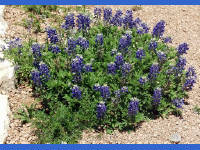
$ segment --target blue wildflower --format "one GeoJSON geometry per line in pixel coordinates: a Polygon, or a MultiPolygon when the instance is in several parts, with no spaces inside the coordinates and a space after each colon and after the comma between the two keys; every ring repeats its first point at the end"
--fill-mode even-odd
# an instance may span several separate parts
{"type": "Polygon", "coordinates": [[[112,16],[112,9],[110,8],[106,8],[102,11],[104,12],[103,16],[104,14],[104,20],[106,23],[110,23],[112,16]]]}
{"type": "Polygon", "coordinates": [[[159,38],[163,36],[165,29],[165,21],[161,20],[161,21],[157,23],[155,27],[153,29],[153,34],[152,32],[153,37],[158,37],[159,38]]]}
{"type": "Polygon", "coordinates": [[[117,67],[115,63],[112,62],[107,65],[108,73],[112,74],[116,74],[117,67]]]}
{"type": "Polygon", "coordinates": [[[122,26],[123,21],[122,14],[123,14],[121,10],[117,10],[115,15],[113,16],[111,20],[111,24],[115,26],[122,26]]]}
{"type": "Polygon", "coordinates": [[[138,49],[136,52],[136,58],[140,60],[142,60],[145,56],[145,51],[142,49],[138,49]]]}
{"type": "Polygon", "coordinates": [[[152,97],[153,99],[153,104],[155,104],[156,105],[160,103],[162,96],[161,88],[156,88],[154,91],[154,93],[152,97]]]}
{"type": "Polygon", "coordinates": [[[131,10],[127,10],[124,18],[123,19],[123,23],[125,28],[130,28],[131,30],[134,26],[133,17],[133,11],[131,10]]]}
{"type": "Polygon", "coordinates": [[[101,102],[97,104],[97,111],[96,109],[97,113],[97,118],[100,119],[101,119],[105,116],[106,110],[107,109],[105,105],[105,102],[101,102]]]}
{"type": "Polygon", "coordinates": [[[101,86],[97,83],[97,84],[94,85],[93,89],[96,91],[100,91],[101,86]]]}
{"type": "Polygon", "coordinates": [[[121,94],[121,90],[117,90],[113,93],[115,93],[115,97],[118,98],[120,98],[121,94]]]}
{"type": "Polygon", "coordinates": [[[192,77],[196,78],[196,73],[194,67],[189,67],[187,72],[186,73],[186,78],[188,78],[192,77]]]}
{"type": "Polygon", "coordinates": [[[83,63],[83,57],[80,55],[81,56],[77,55],[76,58],[73,59],[71,65],[71,69],[73,73],[78,73],[82,72],[84,64],[83,63]]]}
{"type": "Polygon", "coordinates": [[[124,61],[123,57],[121,53],[118,53],[115,58],[115,63],[118,69],[121,65],[123,65],[124,61]]]}
{"type": "Polygon", "coordinates": [[[158,63],[153,63],[151,67],[150,68],[149,74],[148,77],[150,79],[155,79],[156,78],[158,73],[159,73],[159,67],[158,63]]]}
{"type": "Polygon", "coordinates": [[[72,89],[72,97],[77,99],[81,99],[81,93],[82,95],[80,88],[76,85],[74,85],[72,89]]]}
{"type": "Polygon", "coordinates": [[[159,62],[163,62],[167,60],[167,57],[165,53],[161,51],[157,52],[157,57],[158,55],[159,62]]]}
{"type": "Polygon", "coordinates": [[[124,86],[123,86],[120,91],[122,93],[128,93],[128,87],[124,86]]]}
{"type": "Polygon", "coordinates": [[[150,50],[154,50],[154,52],[157,47],[157,42],[155,41],[151,41],[148,48],[150,50]]]}
{"type": "Polygon", "coordinates": [[[69,38],[67,42],[68,46],[68,52],[71,53],[75,52],[76,47],[77,43],[77,41],[75,39],[71,38],[69,38]]]}
{"type": "Polygon", "coordinates": [[[182,108],[182,107],[184,104],[184,99],[183,98],[179,99],[181,98],[177,98],[173,100],[172,99],[172,103],[178,108],[182,108]]]}
{"type": "Polygon", "coordinates": [[[103,34],[97,34],[96,39],[95,38],[96,45],[103,45],[103,34]]]}
{"type": "Polygon", "coordinates": [[[89,16],[83,15],[84,14],[80,14],[76,17],[79,19],[76,20],[77,24],[79,30],[86,30],[90,28],[90,24],[91,20],[90,20],[89,16]]]}
{"type": "Polygon", "coordinates": [[[77,83],[81,82],[82,79],[81,74],[82,73],[76,72],[78,73],[73,73],[73,80],[71,80],[75,83],[77,83]]]}
{"type": "Polygon", "coordinates": [[[50,45],[49,50],[53,52],[51,53],[55,53],[56,54],[61,52],[60,48],[57,46],[51,46],[50,45]]]}
{"type": "Polygon", "coordinates": [[[111,54],[111,56],[115,56],[113,55],[117,54],[117,50],[116,49],[112,49],[111,54]]]}
{"type": "Polygon", "coordinates": [[[166,43],[172,43],[172,41],[171,37],[165,37],[167,38],[163,38],[163,42],[166,43]]]}
{"type": "Polygon", "coordinates": [[[101,98],[102,97],[104,99],[108,99],[110,96],[110,92],[109,85],[108,87],[105,83],[104,85],[100,87],[101,98]]]}
{"type": "Polygon", "coordinates": [[[122,66],[122,75],[125,76],[131,71],[131,66],[132,68],[131,64],[125,62],[122,66]]]}
{"type": "Polygon", "coordinates": [[[21,48],[22,47],[22,43],[20,38],[15,38],[17,39],[12,40],[9,42],[8,43],[8,49],[10,50],[14,48],[21,48]]]}
{"type": "Polygon", "coordinates": [[[148,33],[149,31],[149,27],[146,25],[148,24],[142,23],[141,24],[137,26],[137,33],[140,34],[148,33]]]}
{"type": "Polygon", "coordinates": [[[187,43],[182,43],[184,44],[180,44],[177,49],[178,51],[178,53],[179,55],[186,54],[186,51],[189,50],[188,45],[187,43]]]}
{"type": "Polygon", "coordinates": [[[140,84],[144,85],[147,81],[147,77],[140,77],[139,82],[140,84]]]}
{"type": "Polygon", "coordinates": [[[128,113],[130,116],[135,115],[138,113],[139,109],[139,100],[136,98],[132,98],[129,104],[128,111],[128,113]]]}
{"type": "Polygon", "coordinates": [[[77,44],[78,45],[84,49],[90,48],[89,47],[89,41],[84,38],[80,37],[79,37],[76,42],[77,44]]]}
{"type": "Polygon", "coordinates": [[[56,29],[48,28],[46,29],[48,30],[46,30],[48,38],[49,38],[51,43],[54,44],[55,44],[59,41],[56,29]]]}
{"type": "Polygon", "coordinates": [[[70,14],[65,17],[65,22],[63,26],[62,27],[67,30],[69,29],[73,29],[75,27],[75,23],[74,20],[75,22],[74,15],[75,14],[70,14]]]}
{"type": "Polygon", "coordinates": [[[101,17],[101,8],[99,8],[95,7],[94,10],[94,14],[95,18],[96,18],[100,19],[101,17]]]}
{"type": "Polygon", "coordinates": [[[177,70],[178,72],[182,72],[185,68],[186,64],[186,59],[181,57],[180,56],[176,65],[177,70]]]}
{"type": "Polygon", "coordinates": [[[39,71],[42,79],[45,81],[47,81],[50,77],[50,73],[49,69],[47,65],[43,63],[40,63],[39,67],[39,71]]]}
{"type": "Polygon", "coordinates": [[[40,72],[38,71],[32,71],[31,74],[31,78],[33,82],[36,86],[40,86],[42,84],[40,76],[40,72]]]}

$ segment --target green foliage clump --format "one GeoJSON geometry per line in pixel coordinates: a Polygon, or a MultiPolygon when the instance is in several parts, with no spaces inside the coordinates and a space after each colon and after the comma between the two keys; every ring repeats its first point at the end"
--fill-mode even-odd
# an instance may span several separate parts
{"type": "Polygon", "coordinates": [[[168,115],[175,112],[179,112],[184,102],[183,98],[187,95],[186,90],[191,89],[195,80],[195,74],[193,68],[185,72],[185,60],[181,55],[188,49],[186,44],[180,45],[177,49],[170,47],[165,43],[171,40],[163,37],[164,27],[164,22],[162,21],[155,26],[152,34],[148,33],[149,29],[140,19],[133,20],[130,16],[130,10],[122,19],[119,11],[113,16],[109,16],[109,9],[104,10],[104,23],[99,20],[101,16],[97,8],[92,26],[90,17],[82,14],[77,16],[77,21],[75,25],[75,19],[73,14],[68,15],[61,29],[47,28],[47,34],[48,38],[44,44],[35,43],[32,39],[27,43],[19,44],[19,40],[11,42],[9,49],[5,51],[5,55],[12,60],[18,67],[16,73],[19,83],[22,81],[28,81],[33,87],[35,96],[39,97],[40,108],[33,107],[27,108],[28,112],[21,111],[20,113],[24,122],[31,121],[37,128],[37,134],[39,138],[39,143],[60,143],[65,140],[68,143],[76,143],[82,130],[91,128],[100,129],[104,129],[111,131],[115,129],[126,130],[136,128],[143,120],[150,119],[168,115]]]}

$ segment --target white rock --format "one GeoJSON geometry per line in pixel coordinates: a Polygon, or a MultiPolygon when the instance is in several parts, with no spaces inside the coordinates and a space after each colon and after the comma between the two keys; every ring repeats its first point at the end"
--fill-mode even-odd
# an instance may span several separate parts
{"type": "Polygon", "coordinates": [[[181,141],[181,136],[177,133],[175,133],[171,135],[169,139],[170,139],[171,142],[178,143],[181,141]]]}
{"type": "Polygon", "coordinates": [[[7,132],[9,127],[9,116],[8,116],[10,111],[8,101],[8,96],[4,95],[1,95],[0,93],[0,144],[3,144],[5,141],[8,134],[7,132]]]}

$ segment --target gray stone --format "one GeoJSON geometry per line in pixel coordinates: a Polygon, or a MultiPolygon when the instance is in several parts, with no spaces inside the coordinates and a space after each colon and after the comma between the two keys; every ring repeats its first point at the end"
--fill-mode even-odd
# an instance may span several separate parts
{"type": "Polygon", "coordinates": [[[175,133],[171,135],[169,139],[171,142],[178,143],[181,141],[181,136],[177,133],[175,133]]]}

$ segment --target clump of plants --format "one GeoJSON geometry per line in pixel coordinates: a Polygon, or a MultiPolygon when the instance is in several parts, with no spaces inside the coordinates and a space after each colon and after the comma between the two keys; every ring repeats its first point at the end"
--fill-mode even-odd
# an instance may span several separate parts
{"type": "Polygon", "coordinates": [[[64,141],[68,143],[76,143],[82,130],[90,128],[112,130],[116,129],[123,130],[136,128],[139,123],[149,118],[150,119],[168,115],[175,112],[179,112],[185,102],[185,98],[188,90],[191,90],[196,80],[196,74],[194,68],[190,67],[186,70],[186,60],[183,55],[189,49],[186,43],[181,44],[176,48],[170,47],[167,43],[172,42],[171,38],[163,36],[165,29],[165,22],[162,20],[156,24],[151,33],[148,26],[138,18],[133,18],[132,10],[127,10],[124,15],[121,10],[117,10],[113,15],[112,9],[108,8],[94,8],[94,16],[68,14],[62,27],[54,28],[49,27],[46,29],[47,37],[46,42],[42,44],[35,43],[33,39],[26,43],[21,43],[19,39],[10,42],[9,47],[5,52],[6,56],[12,60],[18,67],[16,74],[18,81],[28,81],[32,86],[34,90],[34,94],[38,97],[41,107],[37,108],[28,108],[31,115],[24,115],[29,116],[31,121],[37,128],[37,134],[39,138],[39,143],[60,143],[64,141]]]}

